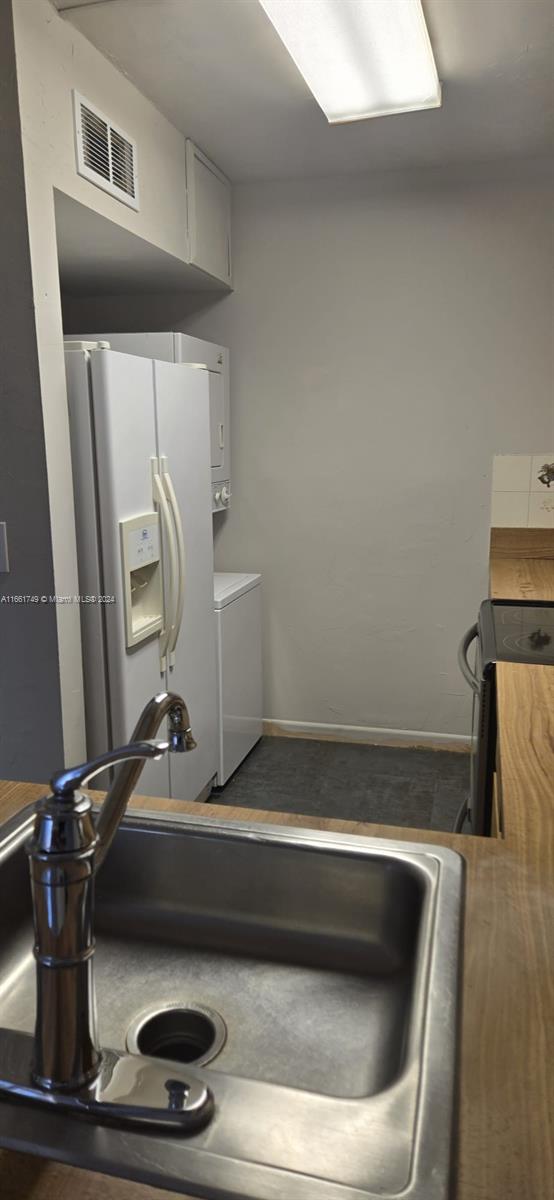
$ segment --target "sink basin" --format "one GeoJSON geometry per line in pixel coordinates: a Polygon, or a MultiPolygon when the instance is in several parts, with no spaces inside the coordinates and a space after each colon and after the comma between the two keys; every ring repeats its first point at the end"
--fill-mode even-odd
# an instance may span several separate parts
{"type": "MultiPolygon", "coordinates": [[[[124,819],[96,883],[96,985],[101,1045],[186,1062],[191,1075],[210,1084],[216,1111],[208,1127],[188,1137],[103,1126],[11,1099],[0,1100],[0,1144],[194,1196],[264,1200],[362,1200],[399,1195],[412,1200],[444,1200],[449,1195],[455,1116],[455,1065],[463,864],[457,853],[439,847],[204,818],[135,812],[124,819]]],[[[35,1014],[35,987],[28,866],[23,847],[32,825],[32,808],[0,830],[0,914],[0,1028],[32,1034],[35,1014]]]]}

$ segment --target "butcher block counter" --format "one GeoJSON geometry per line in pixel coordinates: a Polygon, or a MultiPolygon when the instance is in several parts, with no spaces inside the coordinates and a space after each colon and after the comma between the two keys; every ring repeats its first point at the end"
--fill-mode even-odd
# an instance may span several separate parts
{"type": "MultiPolygon", "coordinates": [[[[248,820],[447,845],[462,854],[467,865],[460,1073],[457,1200],[544,1200],[552,1194],[554,1175],[554,898],[554,668],[502,663],[498,669],[500,733],[499,773],[504,825],[504,838],[484,839],[400,828],[210,806],[210,814],[226,820],[248,820]]],[[[6,1200],[155,1200],[171,1193],[12,1152],[0,1151],[0,1195],[6,1200]]],[[[527,548],[493,541],[491,559],[491,595],[500,597],[554,599],[554,552],[543,538],[530,558],[527,548]]],[[[40,797],[45,789],[38,785],[4,782],[0,784],[0,822],[40,797]]],[[[206,815],[205,806],[135,797],[133,806],[206,815]]]]}

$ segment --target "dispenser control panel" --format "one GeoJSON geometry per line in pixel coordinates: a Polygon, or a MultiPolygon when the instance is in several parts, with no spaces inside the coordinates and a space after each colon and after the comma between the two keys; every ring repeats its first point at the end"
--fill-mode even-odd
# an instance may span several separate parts
{"type": "MultiPolygon", "coordinates": [[[[127,533],[128,541],[128,560],[130,568],[134,570],[150,563],[159,561],[159,534],[158,521],[153,522],[150,518],[136,528],[130,528],[127,533]]],[[[121,524],[126,525],[126,521],[121,524]]],[[[134,526],[135,522],[130,523],[134,526]]]]}

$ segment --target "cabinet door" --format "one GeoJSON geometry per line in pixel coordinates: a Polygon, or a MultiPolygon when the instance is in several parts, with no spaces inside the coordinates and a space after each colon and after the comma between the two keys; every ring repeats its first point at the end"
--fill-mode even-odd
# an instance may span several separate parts
{"type": "Polygon", "coordinates": [[[188,138],[186,144],[186,165],[188,256],[190,262],[212,276],[226,283],[231,284],[231,233],[230,224],[231,198],[230,183],[219,170],[188,138]]]}

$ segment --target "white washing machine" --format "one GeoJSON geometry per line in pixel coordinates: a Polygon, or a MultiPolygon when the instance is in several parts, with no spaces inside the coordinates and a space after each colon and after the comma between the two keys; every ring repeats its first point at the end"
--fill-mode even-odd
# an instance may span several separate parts
{"type": "Polygon", "coordinates": [[[217,632],[218,697],[219,721],[219,753],[217,786],[223,786],[262,735],[262,655],[261,632],[261,574],[214,573],[214,603],[217,632]]]}

